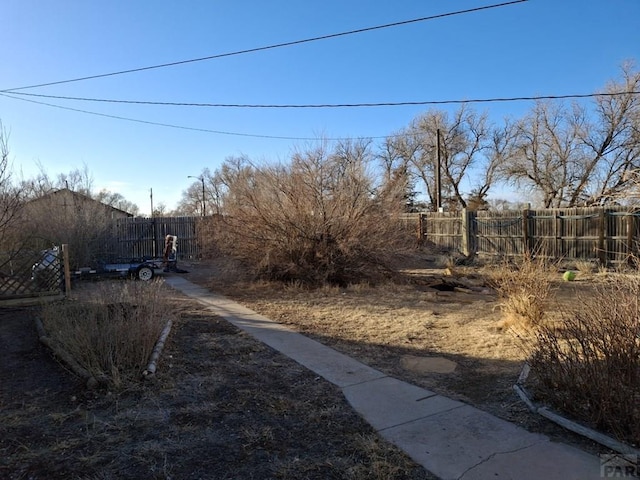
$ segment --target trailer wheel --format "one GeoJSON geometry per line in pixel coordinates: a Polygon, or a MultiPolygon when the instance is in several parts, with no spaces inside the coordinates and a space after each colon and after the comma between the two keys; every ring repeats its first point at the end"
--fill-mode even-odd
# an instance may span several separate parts
{"type": "Polygon", "coordinates": [[[154,276],[154,272],[152,268],[148,266],[144,265],[138,268],[136,272],[136,278],[142,281],[147,281],[151,280],[154,276]]]}

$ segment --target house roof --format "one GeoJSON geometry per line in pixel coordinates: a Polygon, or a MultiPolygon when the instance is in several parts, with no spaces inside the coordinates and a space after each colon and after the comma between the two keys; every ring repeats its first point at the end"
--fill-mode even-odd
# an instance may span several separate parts
{"type": "Polygon", "coordinates": [[[110,209],[115,212],[118,212],[124,215],[129,217],[133,217],[134,215],[128,212],[99,201],[92,198],[84,194],[77,192],[71,190],[67,188],[61,188],[63,189],[54,190],[28,202],[29,203],[37,202],[42,201],[45,199],[50,198],[61,195],[71,195],[72,197],[81,201],[90,202],[96,203],[101,205],[106,208],[110,209]]]}

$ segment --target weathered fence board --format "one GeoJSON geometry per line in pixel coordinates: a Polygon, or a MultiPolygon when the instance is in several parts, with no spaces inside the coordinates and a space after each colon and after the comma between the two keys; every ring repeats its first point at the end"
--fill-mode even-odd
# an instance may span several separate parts
{"type": "Polygon", "coordinates": [[[437,212],[416,214],[414,218],[417,223],[420,239],[446,249],[457,250],[466,254],[474,253],[482,255],[517,256],[529,253],[557,258],[578,259],[598,259],[602,262],[621,262],[640,254],[640,212],[622,207],[604,208],[529,209],[521,211],[437,212]]]}
{"type": "Polygon", "coordinates": [[[152,218],[124,218],[116,220],[116,240],[113,253],[120,258],[149,258],[162,257],[166,235],[176,235],[178,239],[178,259],[195,258],[199,253],[198,227],[199,217],[154,217],[152,218]]]}
{"type": "Polygon", "coordinates": [[[503,211],[498,212],[484,211],[480,212],[468,212],[472,215],[469,221],[473,223],[472,234],[475,234],[475,250],[470,251],[498,254],[519,255],[523,254],[525,248],[524,225],[523,212],[503,211]]]}
{"type": "Polygon", "coordinates": [[[420,224],[419,229],[423,240],[451,250],[462,250],[463,240],[463,219],[459,213],[445,212],[441,212],[433,215],[420,215],[419,220],[420,224]]]}

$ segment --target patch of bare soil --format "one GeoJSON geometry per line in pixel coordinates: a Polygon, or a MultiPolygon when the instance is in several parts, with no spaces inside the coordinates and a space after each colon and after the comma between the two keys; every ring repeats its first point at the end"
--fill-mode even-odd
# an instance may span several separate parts
{"type": "Polygon", "coordinates": [[[36,309],[1,309],[0,317],[0,478],[7,479],[342,479],[434,478],[398,450],[386,443],[348,406],[338,389],[287,358],[266,347],[183,296],[171,292],[180,313],[161,358],[156,377],[118,392],[91,391],[53,359],[49,351],[38,342],[33,320],[36,309]]]}
{"type": "MultiPolygon", "coordinates": [[[[406,273],[414,278],[413,283],[370,286],[355,285],[344,288],[324,288],[313,290],[264,282],[251,282],[238,277],[233,282],[225,265],[215,262],[190,264],[188,279],[231,297],[246,306],[390,375],[455,399],[461,400],[532,431],[545,434],[556,440],[569,443],[595,454],[606,451],[604,447],[562,428],[538,415],[531,413],[513,389],[526,357],[528,338],[512,330],[505,329],[495,293],[483,287],[483,280],[472,267],[461,268],[454,272],[426,264],[406,273]]],[[[561,300],[566,305],[575,300],[575,288],[584,288],[584,282],[560,283],[558,287],[561,300]]]]}

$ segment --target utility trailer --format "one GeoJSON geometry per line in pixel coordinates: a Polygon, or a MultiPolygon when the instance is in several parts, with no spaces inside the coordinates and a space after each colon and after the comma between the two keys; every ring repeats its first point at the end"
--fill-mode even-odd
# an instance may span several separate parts
{"type": "MultiPolygon", "coordinates": [[[[173,235],[167,235],[165,239],[165,246],[162,258],[120,259],[112,261],[99,261],[95,267],[82,267],[71,272],[71,276],[77,278],[84,278],[94,276],[116,276],[133,278],[143,281],[148,281],[155,277],[158,271],[182,273],[188,273],[177,267],[177,237],[173,235]]],[[[40,280],[54,276],[62,275],[60,250],[57,246],[42,252],[43,256],[41,260],[32,266],[32,280],[40,280]]]]}
{"type": "Polygon", "coordinates": [[[102,275],[118,275],[124,277],[129,276],[144,281],[148,281],[155,277],[157,271],[161,270],[165,272],[187,273],[177,267],[177,236],[173,235],[166,235],[163,254],[163,258],[148,258],[109,262],[100,262],[96,269],[86,268],[82,268],[73,273],[77,276],[102,275]]]}
{"type": "Polygon", "coordinates": [[[164,261],[161,259],[133,259],[126,261],[124,260],[120,261],[105,263],[100,262],[96,268],[84,267],[72,272],[72,275],[76,277],[86,277],[94,275],[130,277],[144,281],[149,281],[156,275],[157,271],[164,268],[164,261]]]}

